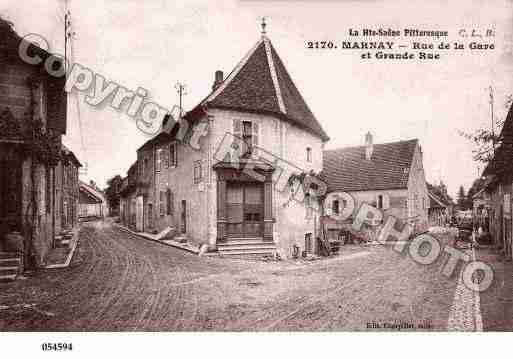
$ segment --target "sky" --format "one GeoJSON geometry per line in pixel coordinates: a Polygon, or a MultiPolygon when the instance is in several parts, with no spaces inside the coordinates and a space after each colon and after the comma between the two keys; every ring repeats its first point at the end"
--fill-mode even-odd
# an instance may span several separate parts
{"type": "MultiPolygon", "coordinates": [[[[484,166],[472,161],[472,145],[459,135],[459,130],[470,132],[490,125],[489,85],[494,88],[496,118],[505,118],[505,97],[513,92],[513,0],[452,1],[448,0],[428,1],[378,0],[343,1],[271,1],[210,1],[198,0],[178,2],[162,0],[91,0],[85,1],[69,0],[75,36],[73,61],[89,67],[106,78],[133,90],[142,87],[148,90],[153,101],[169,108],[178,103],[177,81],[187,85],[184,109],[189,110],[210,92],[216,69],[228,74],[260,37],[260,23],[263,16],[267,18],[267,34],[309,106],[330,137],[326,149],[362,144],[367,130],[373,134],[375,143],[419,138],[422,147],[427,180],[433,182],[444,181],[453,196],[462,184],[467,190],[484,166]],[[307,49],[306,42],[328,40],[336,42],[352,40],[348,35],[349,28],[395,29],[412,28],[449,31],[449,42],[459,41],[458,32],[462,29],[480,31],[490,28],[496,33],[492,39],[477,39],[484,43],[494,43],[496,49],[487,51],[449,50],[437,61],[395,61],[361,60],[358,51],[307,49]]],[[[83,102],[84,94],[76,92],[70,100],[67,135],[64,141],[88,168],[83,180],[91,179],[104,186],[108,178],[118,174],[124,175],[136,158],[136,151],[148,138],[123,111],[93,107],[83,102]]],[[[51,52],[64,53],[64,0],[0,0],[0,15],[13,22],[18,34],[37,33],[49,40],[51,52]]]]}

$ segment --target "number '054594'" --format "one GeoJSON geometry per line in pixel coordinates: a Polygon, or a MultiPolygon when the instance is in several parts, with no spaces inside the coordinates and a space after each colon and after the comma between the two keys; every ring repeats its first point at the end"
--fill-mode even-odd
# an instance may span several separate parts
{"type": "Polygon", "coordinates": [[[43,343],[40,348],[44,351],[72,351],[73,349],[72,343],[43,343]]]}

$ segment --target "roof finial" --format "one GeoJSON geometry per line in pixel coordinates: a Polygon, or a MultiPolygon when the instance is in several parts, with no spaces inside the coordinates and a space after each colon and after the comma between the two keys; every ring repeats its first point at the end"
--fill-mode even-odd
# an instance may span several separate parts
{"type": "Polygon", "coordinates": [[[264,37],[266,33],[266,26],[267,26],[265,17],[262,17],[262,22],[261,24],[262,30],[261,32],[264,37]]]}

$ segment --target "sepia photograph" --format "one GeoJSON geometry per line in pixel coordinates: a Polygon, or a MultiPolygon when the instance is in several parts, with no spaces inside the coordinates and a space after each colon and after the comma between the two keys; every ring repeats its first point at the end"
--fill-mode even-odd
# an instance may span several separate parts
{"type": "Polygon", "coordinates": [[[380,346],[405,335],[425,345],[426,334],[449,342],[463,339],[471,354],[473,338],[513,331],[513,0],[309,0],[147,0],[0,0],[0,343],[13,353],[82,352],[110,347],[105,341],[124,342],[123,355],[138,357],[129,345],[184,345],[204,356],[219,345],[235,355],[288,355],[271,348],[293,346],[298,355],[330,355],[332,346],[350,346],[353,339],[364,349],[378,333],[380,346]]]}

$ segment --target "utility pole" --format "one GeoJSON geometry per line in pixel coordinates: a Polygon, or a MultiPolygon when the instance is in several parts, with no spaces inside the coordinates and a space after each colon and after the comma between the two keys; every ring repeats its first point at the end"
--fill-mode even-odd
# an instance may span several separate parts
{"type": "Polygon", "coordinates": [[[495,158],[495,148],[494,121],[494,95],[492,86],[491,85],[489,86],[490,98],[491,120],[491,131],[492,139],[493,155],[495,158]]]}
{"type": "Polygon", "coordinates": [[[175,86],[175,88],[177,91],[179,95],[179,102],[180,114],[180,118],[182,117],[183,111],[183,96],[187,95],[186,85],[182,83],[178,82],[177,82],[175,86]]]}
{"type": "MultiPolygon", "coordinates": [[[[68,57],[70,57],[71,61],[74,61],[74,50],[73,41],[76,37],[76,33],[73,29],[70,7],[69,6],[69,0],[64,0],[64,7],[65,17],[64,24],[65,38],[64,61],[65,71],[67,75],[67,71],[68,57]],[[69,45],[69,51],[67,50],[69,45]]],[[[85,144],[84,139],[83,128],[80,109],[79,101],[79,97],[78,93],[75,93],[75,100],[77,114],[79,125],[80,136],[81,146],[81,151],[85,158],[85,166],[80,168],[79,169],[79,173],[83,175],[87,175],[88,168],[88,164],[85,144]]],[[[71,92],[66,94],[66,101],[67,107],[69,110],[69,99],[71,92]]]]}

